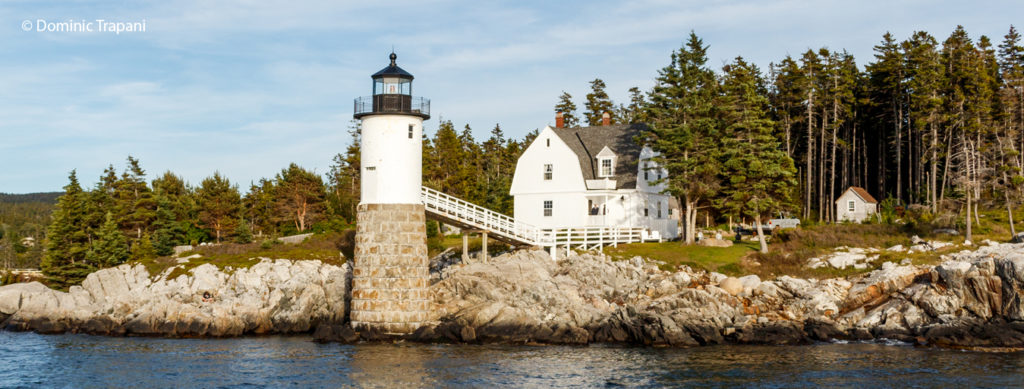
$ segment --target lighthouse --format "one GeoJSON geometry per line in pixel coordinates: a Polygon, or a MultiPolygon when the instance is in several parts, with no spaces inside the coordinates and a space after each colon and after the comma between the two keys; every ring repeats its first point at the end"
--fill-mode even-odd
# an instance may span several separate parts
{"type": "Polygon", "coordinates": [[[397,55],[390,53],[390,65],[372,75],[372,95],[356,98],[354,102],[354,118],[361,121],[361,196],[357,211],[357,227],[350,318],[355,330],[373,330],[391,334],[409,334],[427,321],[429,305],[427,290],[429,275],[426,240],[424,206],[421,200],[422,170],[422,143],[423,121],[429,119],[430,100],[412,95],[413,75],[396,65],[397,55]]]}

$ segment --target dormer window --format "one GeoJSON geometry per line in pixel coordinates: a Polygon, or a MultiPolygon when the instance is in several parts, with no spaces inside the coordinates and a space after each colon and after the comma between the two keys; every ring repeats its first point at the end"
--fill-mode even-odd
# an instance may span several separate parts
{"type": "Polygon", "coordinates": [[[614,168],[616,155],[609,147],[605,146],[596,156],[598,167],[597,175],[601,178],[613,177],[615,174],[614,168]]]}
{"type": "Polygon", "coordinates": [[[613,176],[614,172],[612,158],[600,158],[600,177],[609,177],[613,176]]]}

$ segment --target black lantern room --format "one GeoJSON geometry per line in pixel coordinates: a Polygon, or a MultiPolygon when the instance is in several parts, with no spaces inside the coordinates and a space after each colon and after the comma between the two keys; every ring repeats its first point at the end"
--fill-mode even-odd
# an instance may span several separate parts
{"type": "Polygon", "coordinates": [[[418,116],[428,120],[430,103],[428,99],[412,96],[412,85],[413,75],[396,65],[397,54],[390,53],[390,65],[379,71],[371,76],[373,84],[373,95],[360,97],[355,100],[354,117],[358,119],[372,114],[402,114],[418,116]]]}

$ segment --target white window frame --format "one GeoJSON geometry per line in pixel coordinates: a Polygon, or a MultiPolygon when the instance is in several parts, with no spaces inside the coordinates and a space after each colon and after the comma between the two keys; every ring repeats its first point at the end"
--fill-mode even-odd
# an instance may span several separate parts
{"type": "Polygon", "coordinates": [[[855,212],[856,210],[856,205],[854,200],[849,200],[848,203],[848,212],[855,212]]]}
{"type": "Polygon", "coordinates": [[[660,219],[662,218],[662,209],[661,205],[662,205],[661,201],[658,201],[657,204],[657,218],[660,219]]]}
{"type": "Polygon", "coordinates": [[[609,157],[599,158],[599,177],[610,177],[614,176],[614,159],[609,157]],[[607,172],[605,164],[607,161],[607,172]]]}
{"type": "Polygon", "coordinates": [[[544,200],[543,203],[543,216],[548,217],[554,216],[553,215],[553,201],[551,200],[544,200]]]}
{"type": "Polygon", "coordinates": [[[544,181],[548,181],[553,179],[553,164],[544,164],[544,181]]]}

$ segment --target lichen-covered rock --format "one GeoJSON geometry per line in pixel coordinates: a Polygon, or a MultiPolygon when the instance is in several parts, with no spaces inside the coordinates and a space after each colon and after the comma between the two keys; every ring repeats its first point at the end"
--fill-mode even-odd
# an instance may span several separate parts
{"type": "MultiPolygon", "coordinates": [[[[453,264],[438,268],[437,280],[429,287],[432,309],[430,322],[404,338],[416,341],[491,342],[577,344],[608,342],[680,347],[727,343],[793,344],[814,340],[887,338],[945,346],[986,347],[1024,347],[1024,244],[989,244],[972,251],[949,254],[941,265],[931,267],[885,263],[880,269],[855,277],[818,280],[783,276],[769,281],[752,275],[738,278],[682,267],[671,273],[638,259],[615,261],[601,255],[573,253],[553,262],[547,252],[522,250],[495,257],[486,263],[453,264]]],[[[0,322],[5,329],[46,332],[70,331],[117,335],[216,336],[313,331],[320,341],[390,340],[393,336],[377,332],[354,332],[345,322],[351,274],[347,266],[337,267],[313,261],[264,260],[250,268],[226,272],[202,265],[186,275],[169,280],[166,273],[151,280],[141,266],[121,266],[90,274],[82,285],[59,293],[37,283],[0,287],[0,322]]]]}
{"type": "Polygon", "coordinates": [[[1017,331],[1024,309],[1021,291],[1024,287],[1024,245],[997,244],[948,256],[949,260],[937,267],[884,264],[881,269],[849,279],[808,280],[785,276],[767,282],[750,275],[738,279],[684,267],[671,274],[636,261],[614,261],[598,255],[572,254],[555,263],[543,251],[522,251],[494,258],[487,264],[456,265],[446,270],[443,280],[431,286],[439,324],[418,332],[417,339],[463,341],[470,332],[474,341],[577,343],[586,330],[590,342],[620,342],[650,345],[687,346],[723,343],[798,343],[810,340],[889,338],[938,344],[1015,345],[1024,333],[996,333],[1000,331],[1017,331]],[[963,331],[952,331],[958,324],[970,327],[963,331]],[[990,338],[969,340],[970,334],[990,338]]]}
{"type": "Polygon", "coordinates": [[[347,264],[340,267],[314,261],[264,260],[250,268],[224,272],[207,263],[197,267],[187,274],[168,280],[168,272],[152,280],[144,267],[124,265],[95,272],[86,277],[81,286],[72,286],[67,293],[51,290],[39,283],[19,284],[0,287],[0,321],[5,329],[44,332],[78,332],[115,335],[131,334],[157,336],[234,336],[250,334],[308,332],[321,323],[339,323],[343,321],[346,308],[347,280],[351,278],[347,264]]]}

